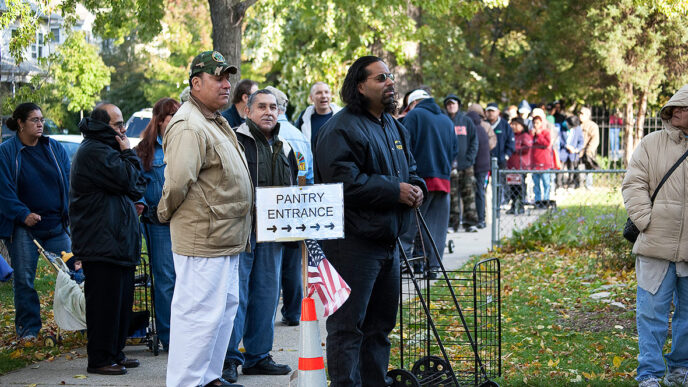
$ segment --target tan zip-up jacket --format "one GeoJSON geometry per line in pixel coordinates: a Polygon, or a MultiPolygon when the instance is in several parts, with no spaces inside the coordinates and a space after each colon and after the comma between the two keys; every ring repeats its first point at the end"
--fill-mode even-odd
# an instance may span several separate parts
{"type": "Polygon", "coordinates": [[[249,238],[251,229],[254,192],[243,150],[225,119],[217,112],[212,112],[193,97],[183,104],[168,124],[163,141],[164,159],[166,163],[165,178],[162,195],[158,208],[158,216],[162,222],[170,221],[172,249],[177,254],[198,257],[217,257],[231,255],[250,250],[249,238]]]}
{"type": "Polygon", "coordinates": [[[633,253],[676,262],[688,260],[688,212],[686,206],[688,192],[686,188],[688,181],[688,160],[684,160],[680,166],[675,170],[658,192],[653,206],[651,202],[651,196],[666,173],[688,148],[688,141],[682,131],[670,124],[667,108],[677,106],[688,106],[688,85],[685,85],[675,94],[660,112],[664,129],[645,136],[633,154],[622,185],[622,195],[629,216],[641,232],[633,248],[633,253]]]}

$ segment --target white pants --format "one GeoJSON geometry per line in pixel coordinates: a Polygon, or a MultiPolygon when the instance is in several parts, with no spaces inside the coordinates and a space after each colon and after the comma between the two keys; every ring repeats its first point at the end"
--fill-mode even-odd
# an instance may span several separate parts
{"type": "Polygon", "coordinates": [[[203,386],[220,377],[239,302],[239,255],[211,258],[195,257],[173,254],[176,277],[175,287],[171,305],[170,340],[166,384],[171,387],[203,386]]]}

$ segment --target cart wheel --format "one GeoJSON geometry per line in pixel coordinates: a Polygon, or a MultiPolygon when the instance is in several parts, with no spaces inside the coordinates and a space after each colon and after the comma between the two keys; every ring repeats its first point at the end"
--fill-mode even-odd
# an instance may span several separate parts
{"type": "Polygon", "coordinates": [[[449,240],[448,243],[448,251],[450,254],[454,252],[454,250],[455,244],[453,240],[449,240]]]}
{"type": "Polygon", "coordinates": [[[437,356],[426,356],[415,362],[412,369],[412,373],[421,381],[439,374],[443,374],[447,372],[448,366],[445,360],[437,356]]]}
{"type": "Polygon", "coordinates": [[[58,343],[58,338],[52,335],[48,335],[44,340],[44,345],[47,347],[55,347],[58,343]]]}
{"type": "Polygon", "coordinates": [[[153,349],[152,349],[154,356],[158,356],[159,354],[160,345],[158,336],[157,335],[153,335],[152,340],[152,345],[153,349]]]}
{"type": "Polygon", "coordinates": [[[387,375],[388,377],[394,379],[390,387],[420,387],[420,383],[416,377],[411,372],[401,369],[395,369],[388,372],[387,375]]]}
{"type": "Polygon", "coordinates": [[[499,385],[497,383],[490,380],[488,380],[479,385],[479,387],[499,387],[499,385]]]}

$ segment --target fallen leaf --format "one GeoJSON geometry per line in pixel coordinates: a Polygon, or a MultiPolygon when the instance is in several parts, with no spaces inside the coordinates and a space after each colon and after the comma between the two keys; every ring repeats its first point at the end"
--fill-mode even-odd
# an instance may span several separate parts
{"type": "Polygon", "coordinates": [[[618,356],[614,356],[613,360],[613,364],[615,368],[619,368],[621,364],[623,359],[622,358],[618,356]]]}
{"type": "Polygon", "coordinates": [[[76,375],[72,378],[79,379],[86,379],[87,377],[88,376],[81,374],[77,374],[79,375],[76,375]]]}

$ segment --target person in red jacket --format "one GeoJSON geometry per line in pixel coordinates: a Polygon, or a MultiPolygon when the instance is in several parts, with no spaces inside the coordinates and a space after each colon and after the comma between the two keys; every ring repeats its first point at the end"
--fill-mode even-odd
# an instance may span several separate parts
{"type": "MultiPolygon", "coordinates": [[[[531,151],[531,168],[535,170],[548,170],[554,168],[551,140],[551,134],[543,116],[535,114],[532,120],[533,124],[533,145],[531,151]]],[[[544,208],[549,200],[551,177],[551,173],[533,173],[532,177],[534,184],[535,207],[539,208],[544,208]]]]}
{"type": "MultiPolygon", "coordinates": [[[[507,162],[507,169],[515,169],[522,170],[531,168],[531,148],[533,144],[533,136],[528,132],[526,124],[522,118],[518,117],[512,120],[510,124],[514,133],[515,150],[507,162]]],[[[510,197],[512,200],[512,206],[507,212],[507,214],[521,214],[525,212],[523,206],[525,199],[526,188],[525,179],[525,175],[520,175],[520,183],[510,184],[510,197]]]]}

